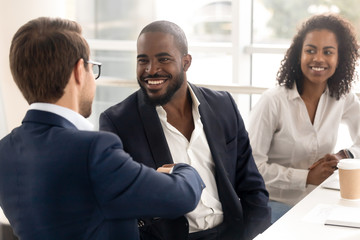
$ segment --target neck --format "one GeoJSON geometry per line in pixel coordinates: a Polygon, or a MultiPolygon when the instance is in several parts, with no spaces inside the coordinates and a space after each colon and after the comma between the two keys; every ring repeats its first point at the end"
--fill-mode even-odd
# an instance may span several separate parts
{"type": "Polygon", "coordinates": [[[77,96],[77,89],[72,87],[72,86],[73,85],[69,84],[65,87],[63,96],[55,102],[53,103],[55,104],[63,107],[68,108],[78,113],[79,113],[79,100],[77,96]]]}
{"type": "Polygon", "coordinates": [[[166,104],[162,106],[169,116],[169,112],[173,112],[171,113],[174,114],[182,116],[186,115],[190,110],[191,113],[192,106],[192,102],[189,90],[186,81],[184,81],[184,83],[174,95],[171,100],[166,104]]]}
{"type": "Polygon", "coordinates": [[[194,125],[192,113],[192,100],[186,83],[178,91],[176,96],[174,95],[173,99],[167,104],[163,106],[167,114],[167,121],[180,132],[190,141],[191,135],[194,129],[194,125]]]}
{"type": "Polygon", "coordinates": [[[304,82],[303,91],[301,95],[302,98],[305,99],[312,101],[318,101],[324,92],[326,88],[326,82],[323,84],[308,84],[304,82]]]}

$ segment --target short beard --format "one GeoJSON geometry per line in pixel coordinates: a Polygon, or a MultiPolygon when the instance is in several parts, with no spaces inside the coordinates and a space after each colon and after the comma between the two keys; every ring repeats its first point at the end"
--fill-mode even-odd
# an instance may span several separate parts
{"type": "Polygon", "coordinates": [[[151,98],[148,93],[146,88],[142,85],[139,79],[138,78],[139,87],[140,85],[142,91],[144,94],[144,99],[147,104],[154,106],[162,106],[168,103],[172,98],[175,93],[179,90],[182,85],[184,81],[184,72],[182,72],[175,77],[177,78],[173,78],[174,84],[169,86],[165,94],[159,97],[155,98],[151,98]]]}

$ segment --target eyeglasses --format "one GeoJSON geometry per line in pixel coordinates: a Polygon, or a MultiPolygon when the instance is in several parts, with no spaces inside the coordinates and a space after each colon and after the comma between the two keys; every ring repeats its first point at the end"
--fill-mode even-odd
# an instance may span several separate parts
{"type": "Polygon", "coordinates": [[[102,63],[93,61],[92,60],[88,60],[87,62],[88,64],[92,64],[92,69],[94,76],[95,80],[99,78],[101,73],[101,67],[102,63]]]}

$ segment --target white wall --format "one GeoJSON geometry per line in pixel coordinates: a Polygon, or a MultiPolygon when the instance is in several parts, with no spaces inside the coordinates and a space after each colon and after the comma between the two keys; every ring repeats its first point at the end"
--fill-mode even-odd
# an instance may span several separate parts
{"type": "Polygon", "coordinates": [[[71,0],[0,0],[0,27],[1,31],[0,38],[0,114],[3,107],[3,110],[6,116],[0,115],[0,135],[10,132],[15,127],[20,125],[23,118],[28,107],[27,103],[24,99],[17,87],[13,81],[9,67],[9,63],[8,58],[10,45],[12,37],[18,29],[21,26],[30,20],[41,16],[62,17],[66,17],[66,4],[71,0]]]}

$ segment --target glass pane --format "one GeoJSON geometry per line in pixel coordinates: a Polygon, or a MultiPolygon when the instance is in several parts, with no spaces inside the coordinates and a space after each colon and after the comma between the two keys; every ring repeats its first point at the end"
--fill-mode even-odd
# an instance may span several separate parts
{"type": "Polygon", "coordinates": [[[312,15],[327,12],[331,12],[338,13],[342,15],[352,22],[358,31],[360,30],[360,16],[358,13],[359,1],[353,0],[303,0],[299,1],[279,0],[254,0],[253,28],[253,42],[256,43],[276,43],[274,44],[288,43],[296,33],[297,27],[302,21],[312,15]]]}
{"type": "Polygon", "coordinates": [[[95,0],[91,1],[87,0],[78,0],[76,11],[77,20],[83,27],[85,37],[106,40],[136,40],[136,39],[141,28],[154,19],[154,15],[155,11],[153,10],[154,2],[153,0],[142,1],[138,0],[95,0]]]}
{"type": "Polygon", "coordinates": [[[201,41],[216,41],[218,42],[231,41],[232,1],[230,0],[221,0],[217,1],[209,0],[202,1],[186,0],[177,1],[161,0],[156,0],[157,5],[156,8],[157,12],[156,17],[158,19],[166,19],[174,22],[180,26],[186,33],[189,43],[201,41]]]}
{"type": "Polygon", "coordinates": [[[217,1],[209,0],[202,1],[186,0],[179,1],[157,0],[149,0],[145,1],[137,0],[78,0],[76,3],[75,14],[78,22],[83,26],[84,34],[87,38],[103,39],[110,40],[131,40],[135,41],[141,29],[147,24],[155,20],[160,20],[164,19],[175,22],[186,32],[189,42],[198,41],[214,41],[227,42],[231,41],[232,15],[232,0],[221,0],[217,1]]]}
{"type": "Polygon", "coordinates": [[[276,82],[276,77],[279,67],[280,69],[280,64],[284,56],[283,54],[259,54],[257,53],[252,55],[252,86],[261,87],[265,87],[270,88],[275,86],[276,82]]]}
{"type": "MultiPolygon", "coordinates": [[[[227,41],[231,41],[231,22],[232,6],[231,1],[214,1],[210,0],[202,1],[185,0],[179,1],[157,0],[146,1],[134,0],[95,0],[91,1],[85,0],[79,0],[77,3],[77,16],[78,20],[83,26],[85,37],[105,40],[132,41],[136,41],[139,33],[145,25],[157,19],[166,19],[174,22],[180,26],[185,31],[190,46],[194,43],[201,46],[201,42],[227,41]]],[[[208,49],[204,49],[204,53],[198,50],[194,55],[193,65],[190,69],[194,81],[209,82],[215,83],[222,75],[221,81],[227,82],[231,82],[232,69],[231,56],[226,56],[221,53],[208,54],[208,49]],[[220,71],[208,71],[221,61],[220,71]]],[[[109,77],[127,81],[136,79],[135,73],[136,55],[135,51],[117,51],[113,50],[107,51],[101,51],[97,50],[92,53],[92,58],[103,63],[102,70],[102,77],[109,77]]]]}
{"type": "Polygon", "coordinates": [[[214,84],[224,84],[224,85],[232,83],[232,56],[227,54],[196,52],[189,52],[192,56],[192,63],[187,73],[187,77],[188,81],[193,83],[214,84]]]}
{"type": "Polygon", "coordinates": [[[121,80],[125,80],[127,81],[136,79],[136,71],[135,67],[136,61],[136,53],[133,51],[114,51],[116,50],[108,51],[101,51],[97,50],[91,54],[93,59],[102,63],[101,72],[101,78],[115,78],[121,80]]]}

